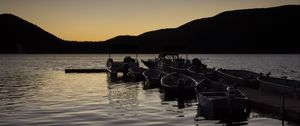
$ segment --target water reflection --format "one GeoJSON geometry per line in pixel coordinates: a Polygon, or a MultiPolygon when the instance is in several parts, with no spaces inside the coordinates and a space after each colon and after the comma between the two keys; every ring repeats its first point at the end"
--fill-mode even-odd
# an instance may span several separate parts
{"type": "Polygon", "coordinates": [[[138,102],[138,88],[137,84],[128,84],[122,83],[120,84],[108,84],[108,97],[110,105],[111,105],[117,108],[118,109],[126,109],[132,107],[137,107],[139,103],[138,102]]]}
{"type": "Polygon", "coordinates": [[[175,101],[177,104],[173,106],[179,108],[177,109],[182,109],[186,107],[190,107],[197,103],[197,99],[196,99],[195,95],[193,95],[177,92],[169,92],[165,90],[161,89],[160,92],[160,96],[162,103],[163,104],[167,104],[169,102],[175,101]]]}
{"type": "MultiPolygon", "coordinates": [[[[198,120],[194,120],[197,110],[197,101],[193,98],[181,98],[175,95],[169,94],[161,91],[157,88],[144,90],[141,83],[125,83],[121,80],[112,83],[108,78],[106,73],[96,74],[64,74],[64,68],[98,68],[105,65],[107,55],[39,55],[39,56],[25,55],[15,56],[7,56],[1,61],[0,68],[0,125],[102,125],[106,126],[115,125],[173,125],[177,126],[188,125],[197,125],[201,126],[206,125],[225,125],[218,121],[204,120],[200,116],[198,120]]],[[[250,119],[247,122],[249,126],[262,125],[281,125],[281,120],[271,118],[267,115],[263,115],[259,112],[255,112],[250,115],[250,119]]],[[[226,56],[219,56],[205,55],[210,58],[205,61],[214,66],[229,68],[232,66],[225,66],[231,63],[240,64],[239,60],[232,60],[226,65],[226,56]]],[[[141,57],[146,59],[155,57],[158,55],[146,55],[141,57]]],[[[297,125],[285,121],[284,125],[297,125]]],[[[266,69],[270,66],[264,68],[258,65],[254,68],[266,69]]],[[[237,69],[241,67],[233,64],[232,68],[237,69]]],[[[299,73],[297,64],[294,70],[299,73]]],[[[275,62],[269,58],[268,61],[275,62]]],[[[196,56],[203,57],[201,54],[196,56]]],[[[121,55],[120,59],[125,56],[121,55]]],[[[238,59],[243,58],[241,55],[238,59]]],[[[247,60],[247,57],[243,59],[247,60]]],[[[292,75],[298,75],[293,73],[292,75]]]]}
{"type": "MultiPolygon", "coordinates": [[[[211,121],[215,120],[216,122],[216,124],[221,124],[227,126],[235,126],[248,125],[248,120],[238,121],[229,121],[232,120],[238,120],[240,119],[236,119],[231,116],[230,118],[229,116],[227,120],[212,119],[211,121]]],[[[195,117],[195,121],[200,121],[207,120],[203,117],[202,113],[203,114],[201,111],[201,107],[199,105],[197,108],[197,113],[195,117]]],[[[221,115],[225,113],[217,113],[215,114],[219,114],[221,115]]],[[[238,116],[237,118],[239,118],[238,116]]]]}
{"type": "Polygon", "coordinates": [[[108,76],[107,81],[107,86],[108,94],[107,99],[108,97],[110,107],[112,107],[112,111],[108,112],[109,115],[116,117],[128,117],[136,115],[130,111],[136,109],[139,107],[138,94],[139,88],[138,83],[124,83],[121,78],[121,80],[115,80],[111,81],[111,80],[108,76]]]}
{"type": "MultiPolygon", "coordinates": [[[[27,73],[19,72],[18,74],[14,73],[14,78],[9,74],[5,75],[1,75],[0,98],[0,109],[1,113],[0,115],[4,116],[11,115],[11,113],[22,113],[30,110],[34,111],[39,110],[42,108],[48,110],[61,110],[71,106],[77,106],[88,103],[95,102],[95,101],[99,102],[99,96],[104,96],[108,94],[107,87],[105,82],[106,78],[106,74],[98,75],[100,74],[69,74],[67,75],[62,72],[53,72],[27,73]]],[[[105,102],[105,100],[101,99],[100,102],[105,102]]]]}
{"type": "Polygon", "coordinates": [[[42,85],[40,82],[40,78],[44,78],[43,75],[39,74],[32,73],[28,73],[20,71],[16,72],[17,71],[11,71],[13,72],[8,72],[5,74],[2,73],[0,76],[0,83],[1,81],[0,88],[0,101],[1,99],[0,106],[0,110],[3,111],[2,114],[6,114],[4,113],[6,112],[10,113],[18,110],[22,105],[22,104],[26,104],[31,101],[27,100],[35,96],[37,91],[42,85]]]}

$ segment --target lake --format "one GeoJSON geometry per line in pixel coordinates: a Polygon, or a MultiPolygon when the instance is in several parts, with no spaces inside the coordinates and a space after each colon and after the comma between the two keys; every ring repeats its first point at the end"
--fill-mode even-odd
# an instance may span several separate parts
{"type": "MultiPolygon", "coordinates": [[[[163,126],[167,125],[178,126],[188,125],[195,126],[225,125],[217,121],[205,120],[200,117],[195,119],[197,112],[197,101],[193,101],[185,103],[186,108],[178,108],[177,101],[165,100],[163,94],[157,89],[143,90],[143,82],[134,82],[124,83],[121,81],[115,82],[111,82],[106,73],[86,74],[64,74],[66,68],[101,68],[105,66],[108,55],[102,54],[56,54],[50,55],[46,54],[18,55],[2,55],[0,57],[0,125],[8,126],[11,125],[98,125],[104,126],[119,125],[129,125],[133,126],[148,125],[163,126]]],[[[246,54],[189,54],[187,58],[191,59],[196,57],[199,58],[210,67],[233,69],[242,69],[266,73],[271,72],[271,76],[279,77],[286,76],[290,79],[300,80],[300,55],[274,54],[246,54]]],[[[266,113],[253,111],[250,115],[249,120],[244,124],[250,126],[258,125],[271,126],[282,125],[281,121],[266,113]]],[[[121,60],[127,55],[134,57],[137,55],[133,54],[112,54],[111,57],[115,60],[121,60]]],[[[157,54],[138,54],[138,60],[157,57],[157,54]]],[[[284,122],[285,125],[297,125],[289,122],[284,122]]],[[[181,55],[184,59],[187,55],[181,55]]],[[[139,65],[143,66],[141,61],[139,65]]]]}

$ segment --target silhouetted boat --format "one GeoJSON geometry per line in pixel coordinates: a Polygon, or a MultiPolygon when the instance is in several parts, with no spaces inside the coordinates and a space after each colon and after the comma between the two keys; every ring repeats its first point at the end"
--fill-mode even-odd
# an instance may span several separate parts
{"type": "Polygon", "coordinates": [[[183,74],[177,73],[169,73],[161,78],[161,84],[163,88],[167,91],[174,92],[184,92],[191,93],[195,92],[194,87],[195,89],[195,86],[198,82],[196,80],[189,76],[183,74]]]}
{"type": "Polygon", "coordinates": [[[163,53],[159,54],[158,58],[152,59],[146,60],[148,61],[143,60],[141,61],[145,64],[144,65],[151,69],[158,69],[163,70],[167,72],[172,72],[170,68],[170,66],[174,67],[175,68],[180,68],[185,66],[187,62],[186,61],[185,59],[180,58],[178,53],[163,53]]]}
{"type": "Polygon", "coordinates": [[[263,92],[268,92],[280,95],[283,95],[284,93],[288,96],[296,98],[300,98],[300,81],[294,80],[290,80],[282,78],[278,78],[266,76],[260,76],[256,79],[259,81],[260,86],[260,90],[265,91],[263,92]]]}
{"type": "Polygon", "coordinates": [[[167,69],[168,72],[171,73],[176,72],[177,73],[186,74],[187,72],[187,67],[182,66],[182,67],[168,66],[167,69]]]}
{"type": "Polygon", "coordinates": [[[109,73],[109,74],[112,79],[116,79],[117,78],[117,74],[118,72],[122,72],[124,77],[124,75],[127,75],[128,71],[129,68],[134,67],[139,67],[139,65],[138,61],[128,56],[127,56],[122,60],[124,61],[113,61],[113,59],[112,58],[108,58],[106,65],[106,68],[109,73]]]}
{"type": "Polygon", "coordinates": [[[109,58],[107,61],[106,67],[108,72],[112,72],[110,73],[115,72],[122,72],[124,69],[123,62],[121,61],[113,61],[113,59],[109,58]]]}
{"type": "Polygon", "coordinates": [[[145,60],[141,60],[144,65],[150,69],[151,69],[155,68],[155,61],[156,63],[155,59],[148,59],[147,61],[145,60]]]}
{"type": "Polygon", "coordinates": [[[212,79],[216,76],[216,72],[215,69],[209,68],[203,68],[196,66],[192,65],[194,66],[190,66],[192,67],[187,68],[188,74],[192,77],[196,79],[199,78],[207,78],[212,79]]]}
{"type": "Polygon", "coordinates": [[[198,106],[198,114],[209,120],[221,120],[227,122],[238,122],[247,120],[251,111],[248,104],[248,98],[241,92],[237,89],[232,88],[228,87],[221,83],[214,81],[208,80],[204,79],[206,80],[203,80],[197,84],[195,89],[197,93],[197,98],[199,103],[198,106]]]}
{"type": "Polygon", "coordinates": [[[191,65],[190,60],[186,59],[178,58],[180,59],[174,59],[172,63],[168,66],[167,67],[168,71],[171,72],[175,72],[185,74],[187,73],[187,68],[189,68],[192,64],[191,65]]]}
{"type": "Polygon", "coordinates": [[[227,81],[233,84],[238,84],[234,86],[238,86],[247,87],[255,88],[259,88],[259,85],[257,79],[256,79],[259,75],[260,74],[251,71],[243,70],[235,70],[219,69],[218,72],[218,76],[226,81],[227,81]]]}
{"type": "Polygon", "coordinates": [[[162,71],[155,69],[147,69],[149,70],[145,70],[143,73],[143,77],[144,76],[146,81],[145,82],[145,86],[150,87],[158,87],[162,84],[161,83],[160,81],[164,74],[162,71]]]}
{"type": "Polygon", "coordinates": [[[127,73],[129,80],[133,81],[137,82],[135,81],[140,81],[145,80],[144,75],[143,77],[143,72],[147,69],[145,69],[141,67],[138,67],[134,66],[136,67],[131,67],[128,69],[128,73],[127,73]]]}

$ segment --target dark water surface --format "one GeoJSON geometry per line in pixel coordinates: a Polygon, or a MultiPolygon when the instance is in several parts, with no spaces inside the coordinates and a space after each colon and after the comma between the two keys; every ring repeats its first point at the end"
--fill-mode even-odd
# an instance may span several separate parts
{"type": "MultiPolygon", "coordinates": [[[[73,54],[68,55],[63,54],[59,55],[0,55],[0,125],[100,125],[104,126],[119,125],[129,125],[133,126],[146,125],[164,126],[169,125],[181,126],[190,125],[206,126],[213,125],[224,125],[216,121],[204,120],[200,117],[195,120],[197,112],[197,101],[193,100],[189,102],[185,103],[186,108],[178,108],[178,101],[166,101],[163,94],[156,89],[143,90],[142,82],[135,83],[111,82],[107,77],[106,73],[94,74],[65,74],[63,69],[70,68],[95,68],[104,67],[108,55],[100,54],[99,55],[73,54]]],[[[203,59],[203,62],[208,64],[209,67],[251,70],[257,72],[271,72],[273,76],[279,77],[286,76],[291,79],[295,79],[300,80],[300,55],[189,55],[189,58],[197,57],[203,59]]],[[[268,114],[257,112],[252,112],[249,119],[245,124],[251,126],[257,125],[272,126],[281,125],[281,120],[275,119],[268,114]]],[[[155,57],[158,55],[138,55],[138,59],[146,59],[155,57]]],[[[119,55],[113,54],[112,58],[121,60],[125,55],[119,55]]],[[[285,121],[284,125],[295,125],[285,121]]]]}

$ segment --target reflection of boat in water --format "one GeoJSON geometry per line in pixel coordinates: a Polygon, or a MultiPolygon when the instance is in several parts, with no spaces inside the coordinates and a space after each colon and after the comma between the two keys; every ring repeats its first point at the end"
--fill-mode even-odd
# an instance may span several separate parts
{"type": "Polygon", "coordinates": [[[230,88],[220,83],[214,81],[208,80],[202,80],[196,87],[195,89],[197,93],[197,98],[199,103],[198,106],[198,114],[209,120],[221,120],[227,122],[235,122],[246,121],[249,116],[250,112],[250,108],[248,104],[248,98],[241,92],[238,89],[230,88]]]}
{"type": "Polygon", "coordinates": [[[191,77],[183,74],[177,73],[169,73],[161,78],[161,84],[163,88],[167,91],[174,92],[178,92],[191,93],[195,92],[194,88],[197,83],[198,82],[191,77]]]}
{"type": "Polygon", "coordinates": [[[161,92],[160,96],[162,104],[172,104],[173,102],[172,108],[173,107],[177,107],[179,109],[185,108],[187,107],[196,106],[197,101],[195,95],[191,96],[192,95],[180,95],[178,96],[168,92],[161,92]],[[176,102],[176,104],[174,104],[175,100],[176,102]]]}
{"type": "Polygon", "coordinates": [[[197,102],[196,95],[195,96],[195,91],[191,92],[185,92],[177,91],[177,92],[161,89],[160,92],[161,103],[164,105],[170,105],[178,109],[182,109],[188,107],[196,106],[197,102]]]}
{"type": "Polygon", "coordinates": [[[218,76],[228,82],[233,84],[237,84],[236,86],[248,87],[255,88],[259,88],[258,82],[256,78],[260,75],[259,74],[251,71],[243,70],[235,70],[219,69],[218,72],[218,76]]]}
{"type": "Polygon", "coordinates": [[[276,94],[283,95],[284,93],[288,96],[296,98],[300,98],[300,81],[294,80],[290,80],[282,78],[278,78],[266,76],[260,76],[256,79],[259,81],[260,89],[261,90],[265,92],[268,92],[276,94]]]}
{"type": "Polygon", "coordinates": [[[144,78],[145,76],[146,82],[145,80],[145,85],[147,88],[156,87],[160,87],[161,83],[160,81],[164,74],[162,71],[155,69],[147,69],[149,70],[145,70],[143,73],[144,78]]]}
{"type": "Polygon", "coordinates": [[[139,67],[139,65],[138,61],[128,56],[127,56],[122,60],[124,61],[116,61],[112,60],[114,59],[108,58],[106,66],[107,71],[109,72],[109,77],[110,75],[111,79],[116,79],[119,72],[123,73],[123,77],[125,75],[127,75],[128,71],[129,68],[134,67],[139,67]]]}
{"type": "Polygon", "coordinates": [[[124,114],[125,113],[120,113],[120,111],[126,111],[130,108],[133,108],[138,107],[139,104],[138,99],[138,85],[134,84],[127,84],[122,83],[118,84],[108,84],[108,98],[110,106],[116,108],[116,111],[112,110],[111,114],[115,114],[123,116],[124,114]]]}
{"type": "MultiPolygon", "coordinates": [[[[196,96],[197,95],[191,95],[188,93],[189,94],[180,93],[176,93],[176,94],[173,92],[162,90],[160,90],[160,97],[162,101],[173,101],[177,100],[182,101],[194,102],[197,101],[196,96]]],[[[195,94],[194,92],[193,94],[195,94]]]]}

